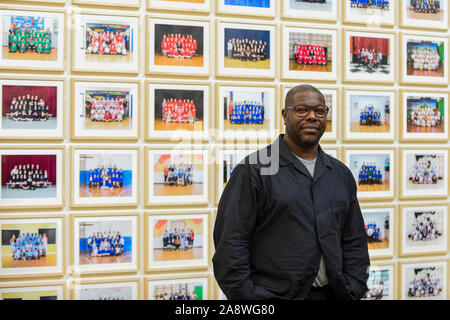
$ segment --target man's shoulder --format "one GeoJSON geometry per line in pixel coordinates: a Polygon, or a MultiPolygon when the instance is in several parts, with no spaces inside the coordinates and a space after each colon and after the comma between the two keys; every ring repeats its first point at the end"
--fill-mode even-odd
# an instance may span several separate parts
{"type": "Polygon", "coordinates": [[[347,175],[352,175],[351,170],[341,161],[330,155],[325,152],[324,153],[324,157],[326,157],[330,163],[331,166],[336,169],[347,175]]]}

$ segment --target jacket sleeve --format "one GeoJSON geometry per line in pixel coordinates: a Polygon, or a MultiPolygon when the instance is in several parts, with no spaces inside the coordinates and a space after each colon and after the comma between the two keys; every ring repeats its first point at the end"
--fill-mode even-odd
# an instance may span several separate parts
{"type": "Polygon", "coordinates": [[[356,194],[357,188],[353,176],[351,176],[351,195],[349,211],[343,230],[341,246],[343,251],[343,274],[347,290],[351,296],[352,299],[359,300],[363,297],[368,290],[367,283],[369,272],[370,262],[368,250],[367,237],[364,226],[364,222],[356,194]]]}
{"type": "Polygon", "coordinates": [[[250,277],[251,273],[251,269],[249,259],[249,249],[252,233],[257,217],[257,210],[258,198],[260,187],[258,180],[257,174],[250,172],[253,168],[246,164],[240,164],[233,169],[233,173],[221,197],[218,207],[218,211],[213,233],[216,250],[212,260],[215,278],[222,290],[229,300],[255,300],[255,287],[250,277]]]}

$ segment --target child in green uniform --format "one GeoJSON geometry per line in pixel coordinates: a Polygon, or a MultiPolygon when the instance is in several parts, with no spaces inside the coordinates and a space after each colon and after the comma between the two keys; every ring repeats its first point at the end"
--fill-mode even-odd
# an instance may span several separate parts
{"type": "Polygon", "coordinates": [[[43,48],[41,43],[39,43],[37,48],[37,52],[38,54],[42,54],[43,52],[43,48]]]}

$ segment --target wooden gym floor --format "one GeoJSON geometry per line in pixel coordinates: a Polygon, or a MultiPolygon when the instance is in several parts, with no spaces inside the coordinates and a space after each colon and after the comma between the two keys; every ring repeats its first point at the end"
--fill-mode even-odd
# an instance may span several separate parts
{"type": "Polygon", "coordinates": [[[203,248],[199,247],[201,248],[195,248],[186,250],[166,251],[165,251],[161,249],[154,249],[153,252],[153,257],[154,261],[159,261],[182,260],[187,260],[202,259],[203,257],[203,248]]]}
{"type": "Polygon", "coordinates": [[[131,185],[125,186],[122,188],[115,188],[112,190],[107,189],[93,188],[89,189],[89,187],[85,184],[81,184],[80,187],[80,197],[127,197],[132,196],[132,187],[131,185]]]}
{"type": "Polygon", "coordinates": [[[177,130],[196,131],[203,131],[203,120],[196,121],[192,124],[193,123],[184,123],[170,122],[166,122],[160,119],[155,119],[154,130],[159,131],[173,131],[177,130]]]}
{"type": "Polygon", "coordinates": [[[385,240],[380,241],[382,242],[373,242],[368,244],[368,248],[369,250],[378,249],[385,249],[389,248],[389,241],[385,240]]]}
{"type": "Polygon", "coordinates": [[[408,8],[407,11],[407,17],[410,19],[420,19],[434,21],[438,21],[442,20],[443,16],[443,12],[441,9],[440,12],[436,14],[428,13],[417,13],[413,10],[410,8],[408,8]]]}
{"type": "Polygon", "coordinates": [[[232,131],[251,130],[257,130],[255,131],[264,130],[269,130],[270,126],[270,124],[268,120],[264,120],[263,124],[231,124],[229,120],[224,120],[224,130],[232,131]]]}
{"type": "Polygon", "coordinates": [[[80,252],[80,263],[81,265],[92,264],[108,264],[127,263],[131,263],[132,261],[132,253],[130,252],[123,252],[122,255],[118,256],[93,257],[89,256],[88,252],[80,252]]]}
{"type": "Polygon", "coordinates": [[[419,76],[438,77],[443,77],[444,75],[444,70],[442,66],[437,70],[433,71],[424,70],[414,69],[412,66],[408,65],[407,68],[407,75],[412,76],[419,76]]]}
{"type": "Polygon", "coordinates": [[[358,192],[365,192],[384,191],[389,191],[389,183],[384,182],[383,184],[362,185],[358,185],[358,189],[357,187],[358,192]]]}
{"type": "Polygon", "coordinates": [[[321,65],[302,65],[295,62],[295,60],[290,59],[289,62],[289,70],[298,71],[303,71],[312,72],[310,71],[317,72],[332,72],[332,64],[333,63],[329,62],[325,66],[321,65]]]}
{"type": "Polygon", "coordinates": [[[154,196],[181,196],[198,195],[202,195],[203,193],[203,183],[194,183],[193,185],[181,186],[170,186],[162,184],[154,184],[154,196]]]}
{"type": "Polygon", "coordinates": [[[350,132],[355,132],[366,133],[370,132],[370,133],[374,132],[379,133],[388,133],[390,130],[390,126],[385,123],[380,126],[368,126],[360,125],[358,121],[356,121],[350,123],[350,132]]]}
{"type": "Polygon", "coordinates": [[[129,118],[119,122],[104,122],[94,121],[88,120],[84,121],[84,128],[87,129],[114,129],[123,130],[130,129],[131,127],[131,122],[129,118]]]}
{"type": "Polygon", "coordinates": [[[190,59],[186,59],[170,58],[161,54],[157,53],[156,55],[155,53],[154,64],[157,65],[171,66],[192,67],[203,67],[204,65],[204,60],[203,55],[199,56],[199,55],[195,56],[190,59]]]}
{"type": "Polygon", "coordinates": [[[247,61],[242,61],[237,59],[233,59],[226,57],[224,57],[224,67],[227,68],[239,68],[260,69],[270,69],[270,59],[267,59],[263,61],[257,61],[253,62],[247,61]]]}
{"type": "Polygon", "coordinates": [[[14,260],[12,256],[8,254],[9,255],[2,255],[2,261],[1,268],[18,268],[41,267],[53,267],[57,265],[57,255],[54,253],[49,253],[44,257],[39,258],[41,259],[35,260],[14,260]]]}
{"type": "Polygon", "coordinates": [[[21,52],[11,53],[9,52],[9,48],[4,46],[2,49],[2,55],[3,59],[20,60],[29,60],[50,61],[56,61],[58,58],[58,49],[56,48],[52,48],[49,54],[39,54],[35,52],[31,52],[19,53],[21,52]]]}
{"type": "Polygon", "coordinates": [[[132,59],[132,54],[128,53],[127,55],[115,54],[117,55],[103,54],[88,54],[86,51],[85,56],[85,61],[91,63],[117,63],[115,64],[124,63],[131,63],[132,59]]]}
{"type": "Polygon", "coordinates": [[[410,133],[443,133],[444,131],[444,129],[442,124],[438,126],[432,127],[423,127],[415,126],[411,124],[408,124],[407,127],[407,132],[410,133]]]}

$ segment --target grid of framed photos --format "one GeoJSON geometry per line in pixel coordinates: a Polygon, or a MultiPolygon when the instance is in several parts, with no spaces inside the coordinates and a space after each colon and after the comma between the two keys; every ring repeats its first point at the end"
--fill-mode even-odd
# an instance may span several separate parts
{"type": "Polygon", "coordinates": [[[298,84],[309,83],[320,88],[330,109],[322,144],[324,151],[345,163],[354,174],[369,244],[371,266],[366,300],[397,299],[449,299],[449,130],[449,9],[447,0],[362,1],[358,0],[53,0],[22,0],[26,5],[4,0],[0,6],[0,241],[0,299],[81,299],[114,300],[141,299],[226,299],[214,279],[211,261],[214,250],[212,236],[218,202],[236,164],[249,154],[265,146],[284,132],[281,113],[287,91],[298,84]]]}

